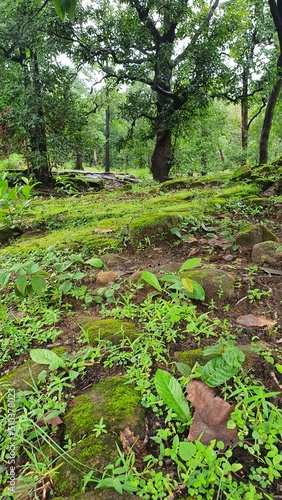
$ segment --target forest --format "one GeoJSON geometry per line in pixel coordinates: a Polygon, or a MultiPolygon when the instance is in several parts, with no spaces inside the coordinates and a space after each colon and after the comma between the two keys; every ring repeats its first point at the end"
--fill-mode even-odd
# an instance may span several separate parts
{"type": "Polygon", "coordinates": [[[282,312],[282,94],[282,0],[90,0],[0,0],[1,18],[0,41],[0,413],[0,500],[242,500],[282,500],[282,312]]]}

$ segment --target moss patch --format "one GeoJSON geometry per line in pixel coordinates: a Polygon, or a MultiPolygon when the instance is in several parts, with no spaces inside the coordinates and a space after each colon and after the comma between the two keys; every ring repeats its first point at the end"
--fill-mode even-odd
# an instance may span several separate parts
{"type": "Polygon", "coordinates": [[[71,456],[81,463],[80,471],[73,467],[71,463],[67,463],[60,469],[56,480],[59,493],[68,494],[78,492],[83,473],[92,468],[101,470],[104,466],[115,461],[117,457],[117,452],[115,443],[119,441],[119,432],[128,426],[136,435],[143,431],[144,419],[143,411],[140,405],[140,397],[132,386],[128,385],[123,377],[111,377],[92,386],[91,390],[74,398],[71,407],[64,417],[65,431],[74,442],[78,442],[76,446],[71,452],[71,456]],[[102,417],[108,433],[96,437],[92,427],[98,423],[102,417]]]}
{"type": "Polygon", "coordinates": [[[90,346],[96,346],[99,340],[111,340],[114,344],[118,344],[123,338],[127,337],[132,340],[137,336],[139,332],[134,323],[113,319],[91,320],[91,318],[88,318],[81,322],[81,326],[88,332],[90,346]]]}
{"type": "Polygon", "coordinates": [[[165,240],[167,241],[171,241],[176,238],[171,231],[172,228],[181,224],[182,218],[179,214],[162,214],[160,215],[143,217],[143,218],[133,220],[129,226],[129,236],[133,247],[137,248],[139,244],[143,242],[148,238],[150,242],[157,243],[165,240]]]}

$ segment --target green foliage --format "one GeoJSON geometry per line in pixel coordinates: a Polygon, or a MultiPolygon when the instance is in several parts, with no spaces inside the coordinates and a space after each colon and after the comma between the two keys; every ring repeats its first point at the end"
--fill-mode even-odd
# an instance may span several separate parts
{"type": "Polygon", "coordinates": [[[155,385],[158,393],[165,403],[175,414],[178,419],[182,422],[186,424],[191,423],[191,416],[187,401],[184,395],[181,387],[179,383],[172,375],[167,372],[163,370],[158,369],[155,375],[154,380],[155,385]]]}
{"type": "Polygon", "coordinates": [[[24,184],[13,186],[15,187],[10,188],[5,173],[0,176],[0,228],[11,228],[20,227],[23,223],[23,219],[27,214],[30,208],[31,200],[31,190],[38,184],[36,183],[30,184],[28,179],[24,177],[21,179],[24,184]]]}

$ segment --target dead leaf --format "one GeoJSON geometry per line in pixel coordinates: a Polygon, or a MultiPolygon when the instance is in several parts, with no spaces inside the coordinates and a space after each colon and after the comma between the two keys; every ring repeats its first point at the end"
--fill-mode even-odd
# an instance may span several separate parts
{"type": "Polygon", "coordinates": [[[188,440],[192,441],[197,440],[202,433],[201,442],[204,444],[209,444],[212,439],[223,441],[226,446],[235,444],[238,440],[238,434],[236,429],[227,429],[227,423],[230,419],[232,409],[231,405],[218,396],[215,396],[213,389],[201,381],[193,380],[186,386],[187,398],[194,406],[196,410],[194,414],[192,423],[189,431],[188,440]]]}
{"type": "Polygon", "coordinates": [[[232,254],[228,254],[224,256],[223,255],[223,259],[228,262],[234,260],[234,256],[232,254]]]}
{"type": "Polygon", "coordinates": [[[101,228],[97,228],[93,231],[96,233],[110,233],[114,231],[111,229],[101,228]]]}
{"type": "Polygon", "coordinates": [[[188,258],[195,255],[199,252],[199,249],[193,248],[195,249],[191,249],[188,255],[188,258]]]}
{"type": "Polygon", "coordinates": [[[135,436],[133,432],[127,427],[122,431],[120,433],[120,439],[122,444],[123,450],[126,453],[130,453],[133,451],[138,458],[144,459],[147,453],[143,444],[139,436],[135,436]]]}
{"type": "Polygon", "coordinates": [[[57,416],[49,418],[47,413],[46,415],[38,420],[37,423],[38,426],[50,425],[55,427],[63,423],[63,422],[59,416],[57,416]]]}
{"type": "Polygon", "coordinates": [[[277,322],[277,321],[266,318],[263,316],[257,316],[252,314],[249,314],[238,317],[236,320],[237,323],[243,326],[250,327],[276,326],[277,322]]]}

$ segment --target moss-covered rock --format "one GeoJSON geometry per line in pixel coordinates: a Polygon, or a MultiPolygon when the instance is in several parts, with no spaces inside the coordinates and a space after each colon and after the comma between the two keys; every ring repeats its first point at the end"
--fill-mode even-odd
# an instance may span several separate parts
{"type": "Polygon", "coordinates": [[[69,453],[77,462],[73,463],[70,459],[60,468],[56,480],[56,491],[61,494],[66,495],[74,494],[80,492],[80,484],[83,474],[94,468],[99,475],[98,470],[102,470],[104,466],[115,461],[118,455],[116,445],[119,440],[120,432],[127,427],[136,435],[143,433],[144,415],[140,403],[140,397],[133,387],[126,383],[125,379],[119,376],[109,378],[93,385],[87,393],[76,396],[64,418],[65,431],[71,440],[78,445],[69,453]],[[94,424],[98,424],[102,417],[108,431],[97,437],[93,429],[94,424]]]}
{"type": "Polygon", "coordinates": [[[245,165],[240,167],[233,172],[232,179],[233,181],[237,181],[245,179],[250,179],[252,174],[252,169],[249,167],[245,165]]]}
{"type": "Polygon", "coordinates": [[[235,276],[232,274],[215,268],[202,266],[200,269],[188,270],[183,271],[180,273],[181,277],[188,278],[193,280],[199,283],[204,289],[205,293],[206,301],[214,300],[215,301],[228,299],[232,297],[234,293],[235,276]]]}
{"type": "Polygon", "coordinates": [[[169,191],[179,189],[189,189],[192,179],[191,177],[187,178],[177,178],[168,180],[162,183],[159,189],[161,191],[169,191]]]}
{"type": "Polygon", "coordinates": [[[282,269],[282,251],[277,251],[277,249],[281,247],[278,242],[272,241],[264,241],[257,244],[253,246],[252,255],[252,259],[254,263],[258,264],[262,264],[266,263],[282,269]]]}
{"type": "Polygon", "coordinates": [[[174,227],[178,227],[181,225],[182,217],[178,214],[174,213],[172,214],[166,213],[168,214],[164,214],[148,216],[133,220],[129,225],[129,235],[131,243],[134,248],[137,248],[140,243],[142,244],[147,239],[152,243],[158,243],[162,241],[172,241],[176,238],[170,230],[174,227]]]}
{"type": "MultiPolygon", "coordinates": [[[[36,381],[38,375],[46,366],[39,364],[34,362],[30,359],[17,368],[7,375],[0,378],[0,394],[3,393],[5,386],[14,388],[18,391],[22,391],[27,390],[30,385],[34,380],[36,381]],[[1,388],[2,385],[3,391],[1,388]]],[[[66,352],[66,347],[57,347],[51,350],[59,356],[60,356],[66,352]]]]}
{"type": "Polygon", "coordinates": [[[244,199],[247,204],[251,206],[262,207],[266,207],[270,205],[271,205],[272,202],[270,198],[266,197],[258,196],[250,195],[252,196],[248,196],[244,199]]]}
{"type": "Polygon", "coordinates": [[[277,242],[278,240],[277,236],[265,226],[261,224],[256,224],[247,227],[243,229],[236,235],[235,239],[235,243],[240,246],[251,249],[255,244],[265,241],[272,241],[277,242]]]}
{"type": "Polygon", "coordinates": [[[96,346],[99,340],[111,340],[114,344],[118,344],[123,338],[127,337],[132,341],[139,333],[139,332],[134,323],[122,321],[117,319],[104,319],[100,320],[88,318],[81,318],[80,323],[83,328],[87,331],[89,338],[89,342],[91,346],[96,346]]]}

